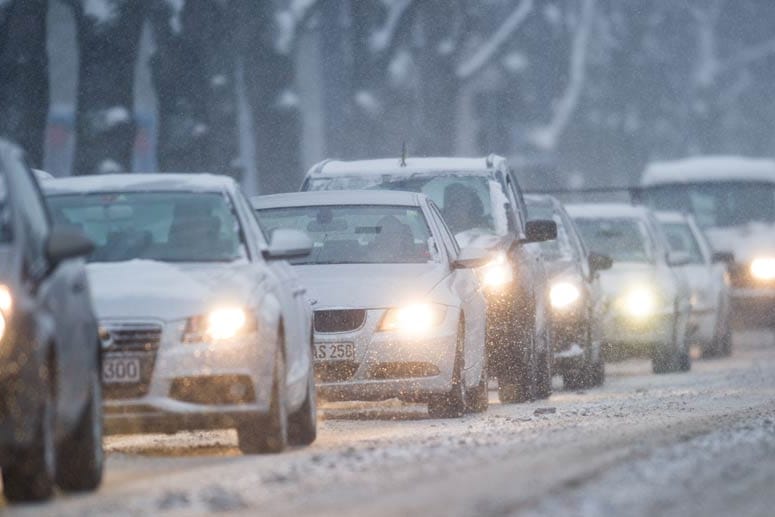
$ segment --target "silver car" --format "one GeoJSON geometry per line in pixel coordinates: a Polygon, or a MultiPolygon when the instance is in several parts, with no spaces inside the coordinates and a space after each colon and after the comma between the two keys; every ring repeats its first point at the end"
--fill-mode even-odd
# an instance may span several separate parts
{"type": "Polygon", "coordinates": [[[487,406],[487,377],[485,346],[486,302],[473,268],[488,261],[486,253],[474,248],[461,251],[434,204],[422,194],[376,191],[338,191],[273,195],[254,199],[261,225],[270,234],[289,228],[306,231],[315,242],[311,255],[292,261],[306,284],[315,309],[315,361],[321,397],[336,400],[376,400],[394,398],[427,403],[432,417],[457,417],[468,411],[484,411],[487,406]]]}
{"type": "Polygon", "coordinates": [[[288,442],[307,445],[316,435],[316,404],[311,353],[311,313],[296,275],[287,263],[278,259],[303,255],[312,247],[307,237],[293,232],[277,232],[272,242],[266,243],[250,206],[233,179],[209,175],[137,174],[62,179],[44,182],[52,215],[61,224],[82,229],[96,244],[87,268],[101,328],[106,425],[111,432],[171,432],[194,429],[237,428],[240,448],[248,453],[282,450],[288,442]]]}

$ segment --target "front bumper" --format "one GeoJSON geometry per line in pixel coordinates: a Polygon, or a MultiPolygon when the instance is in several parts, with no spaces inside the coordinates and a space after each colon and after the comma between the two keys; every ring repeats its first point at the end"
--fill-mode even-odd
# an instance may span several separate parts
{"type": "MultiPolygon", "coordinates": [[[[163,325],[159,346],[152,359],[146,354],[144,360],[152,361],[149,378],[136,385],[104,384],[104,415],[107,433],[156,432],[173,432],[183,430],[235,427],[242,419],[269,412],[276,336],[269,333],[255,333],[222,343],[181,343],[183,324],[163,325]]],[[[105,359],[139,353],[110,349],[104,355],[105,359]]]]}
{"type": "Polygon", "coordinates": [[[582,368],[590,351],[586,349],[589,340],[587,334],[587,326],[582,316],[575,311],[567,314],[552,313],[552,334],[553,370],[560,373],[570,370],[577,370],[582,368]]]}
{"type": "Polygon", "coordinates": [[[419,336],[406,335],[399,332],[381,332],[377,330],[385,310],[368,310],[363,323],[359,328],[342,332],[315,332],[315,344],[353,344],[355,356],[353,360],[317,360],[315,364],[319,397],[332,401],[355,400],[382,400],[397,398],[408,401],[425,402],[431,395],[447,392],[451,389],[457,341],[458,322],[454,310],[448,309],[444,321],[429,333],[419,336]]]}
{"type": "Polygon", "coordinates": [[[633,353],[638,355],[649,354],[658,346],[663,346],[673,341],[674,313],[661,312],[645,320],[636,320],[619,311],[612,311],[604,318],[603,327],[603,340],[606,355],[610,357],[616,357],[633,353]]]}

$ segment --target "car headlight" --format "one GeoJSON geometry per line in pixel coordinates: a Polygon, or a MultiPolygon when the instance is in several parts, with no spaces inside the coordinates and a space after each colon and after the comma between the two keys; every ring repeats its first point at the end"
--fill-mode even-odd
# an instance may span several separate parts
{"type": "Polygon", "coordinates": [[[628,315],[636,319],[644,319],[652,316],[656,313],[658,299],[657,295],[652,289],[645,287],[638,287],[630,290],[623,298],[623,307],[628,315]]]}
{"type": "Polygon", "coordinates": [[[417,334],[426,332],[439,325],[444,319],[446,312],[446,307],[437,304],[427,303],[415,303],[401,307],[388,309],[385,314],[379,328],[382,331],[397,331],[417,334]]]}
{"type": "Polygon", "coordinates": [[[484,266],[479,271],[480,280],[485,288],[496,290],[500,289],[512,283],[514,279],[513,272],[510,264],[507,259],[505,254],[499,253],[491,262],[484,266]]]}
{"type": "Polygon", "coordinates": [[[0,284],[0,339],[3,339],[7,326],[7,319],[10,315],[13,307],[13,299],[10,290],[7,285],[0,284]]]}
{"type": "Polygon", "coordinates": [[[215,309],[203,316],[195,317],[188,320],[183,338],[183,342],[201,342],[207,340],[229,340],[256,327],[254,317],[241,307],[221,307],[215,309]]]}
{"type": "Polygon", "coordinates": [[[558,281],[551,286],[550,291],[550,302],[553,308],[561,310],[569,307],[575,304],[581,297],[581,291],[574,283],[566,281],[558,281]]]}
{"type": "Polygon", "coordinates": [[[775,280],[775,258],[767,257],[760,257],[753,260],[750,265],[750,272],[753,278],[763,281],[775,280]]]}

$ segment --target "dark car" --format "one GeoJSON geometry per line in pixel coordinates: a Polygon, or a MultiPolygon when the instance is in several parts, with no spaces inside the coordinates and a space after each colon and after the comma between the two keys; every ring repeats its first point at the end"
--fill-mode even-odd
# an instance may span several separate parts
{"type": "Polygon", "coordinates": [[[548,307],[545,271],[539,247],[535,243],[552,239],[557,235],[554,221],[528,221],[522,194],[505,158],[491,155],[485,158],[425,158],[369,160],[349,162],[327,161],[314,166],[307,174],[301,190],[335,190],[374,189],[419,192],[427,195],[438,208],[442,217],[454,235],[460,248],[474,247],[490,250],[493,259],[478,271],[488,300],[487,333],[489,372],[498,378],[500,402],[511,403],[547,397],[551,391],[549,328],[547,324],[548,307]]]}
{"type": "Polygon", "coordinates": [[[551,196],[531,195],[525,197],[530,218],[553,219],[558,225],[558,238],[541,244],[549,279],[549,296],[551,308],[552,336],[554,357],[553,371],[561,375],[565,389],[576,389],[602,385],[605,378],[605,369],[602,351],[602,318],[605,311],[603,294],[598,272],[612,267],[612,258],[589,251],[580,236],[574,223],[560,202],[551,196]]]}
{"type": "Polygon", "coordinates": [[[101,348],[82,257],[91,251],[92,243],[75,229],[61,227],[53,228],[33,172],[25,164],[22,150],[0,141],[0,461],[5,497],[11,501],[45,500],[52,494],[54,485],[73,491],[93,490],[100,484],[103,470],[101,389],[99,373],[101,348]]]}

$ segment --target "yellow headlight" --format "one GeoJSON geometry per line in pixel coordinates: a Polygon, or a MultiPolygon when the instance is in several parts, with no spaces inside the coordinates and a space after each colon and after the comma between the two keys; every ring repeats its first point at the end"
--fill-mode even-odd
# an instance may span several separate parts
{"type": "Polygon", "coordinates": [[[558,309],[564,309],[569,307],[576,303],[582,295],[578,287],[573,283],[565,281],[560,281],[552,285],[550,291],[550,301],[553,308],[558,309]]]}
{"type": "Polygon", "coordinates": [[[245,326],[247,322],[247,316],[245,312],[242,308],[232,307],[227,308],[222,308],[214,310],[207,316],[207,334],[212,338],[218,340],[225,339],[229,339],[237,335],[245,326]]]}
{"type": "Polygon", "coordinates": [[[0,284],[0,310],[3,314],[8,315],[11,313],[13,306],[13,301],[11,293],[9,288],[5,285],[0,284]]]}
{"type": "Polygon", "coordinates": [[[775,258],[765,257],[757,258],[752,261],[750,267],[750,272],[753,277],[758,280],[767,281],[775,279],[775,258]]]}
{"type": "Polygon", "coordinates": [[[488,264],[482,267],[479,272],[481,281],[484,287],[492,289],[500,289],[509,284],[514,280],[511,266],[504,253],[500,253],[488,264]]]}
{"type": "Polygon", "coordinates": [[[624,308],[631,317],[638,319],[644,319],[654,315],[657,307],[657,297],[653,290],[643,287],[633,289],[626,294],[624,300],[624,308]]]}
{"type": "Polygon", "coordinates": [[[0,341],[3,338],[6,330],[6,319],[3,313],[1,311],[0,314],[0,341]]]}
{"type": "Polygon", "coordinates": [[[427,303],[415,303],[403,307],[390,309],[386,313],[380,326],[380,330],[385,331],[398,331],[412,333],[421,333],[426,332],[438,325],[443,321],[446,309],[444,306],[427,303]]]}

